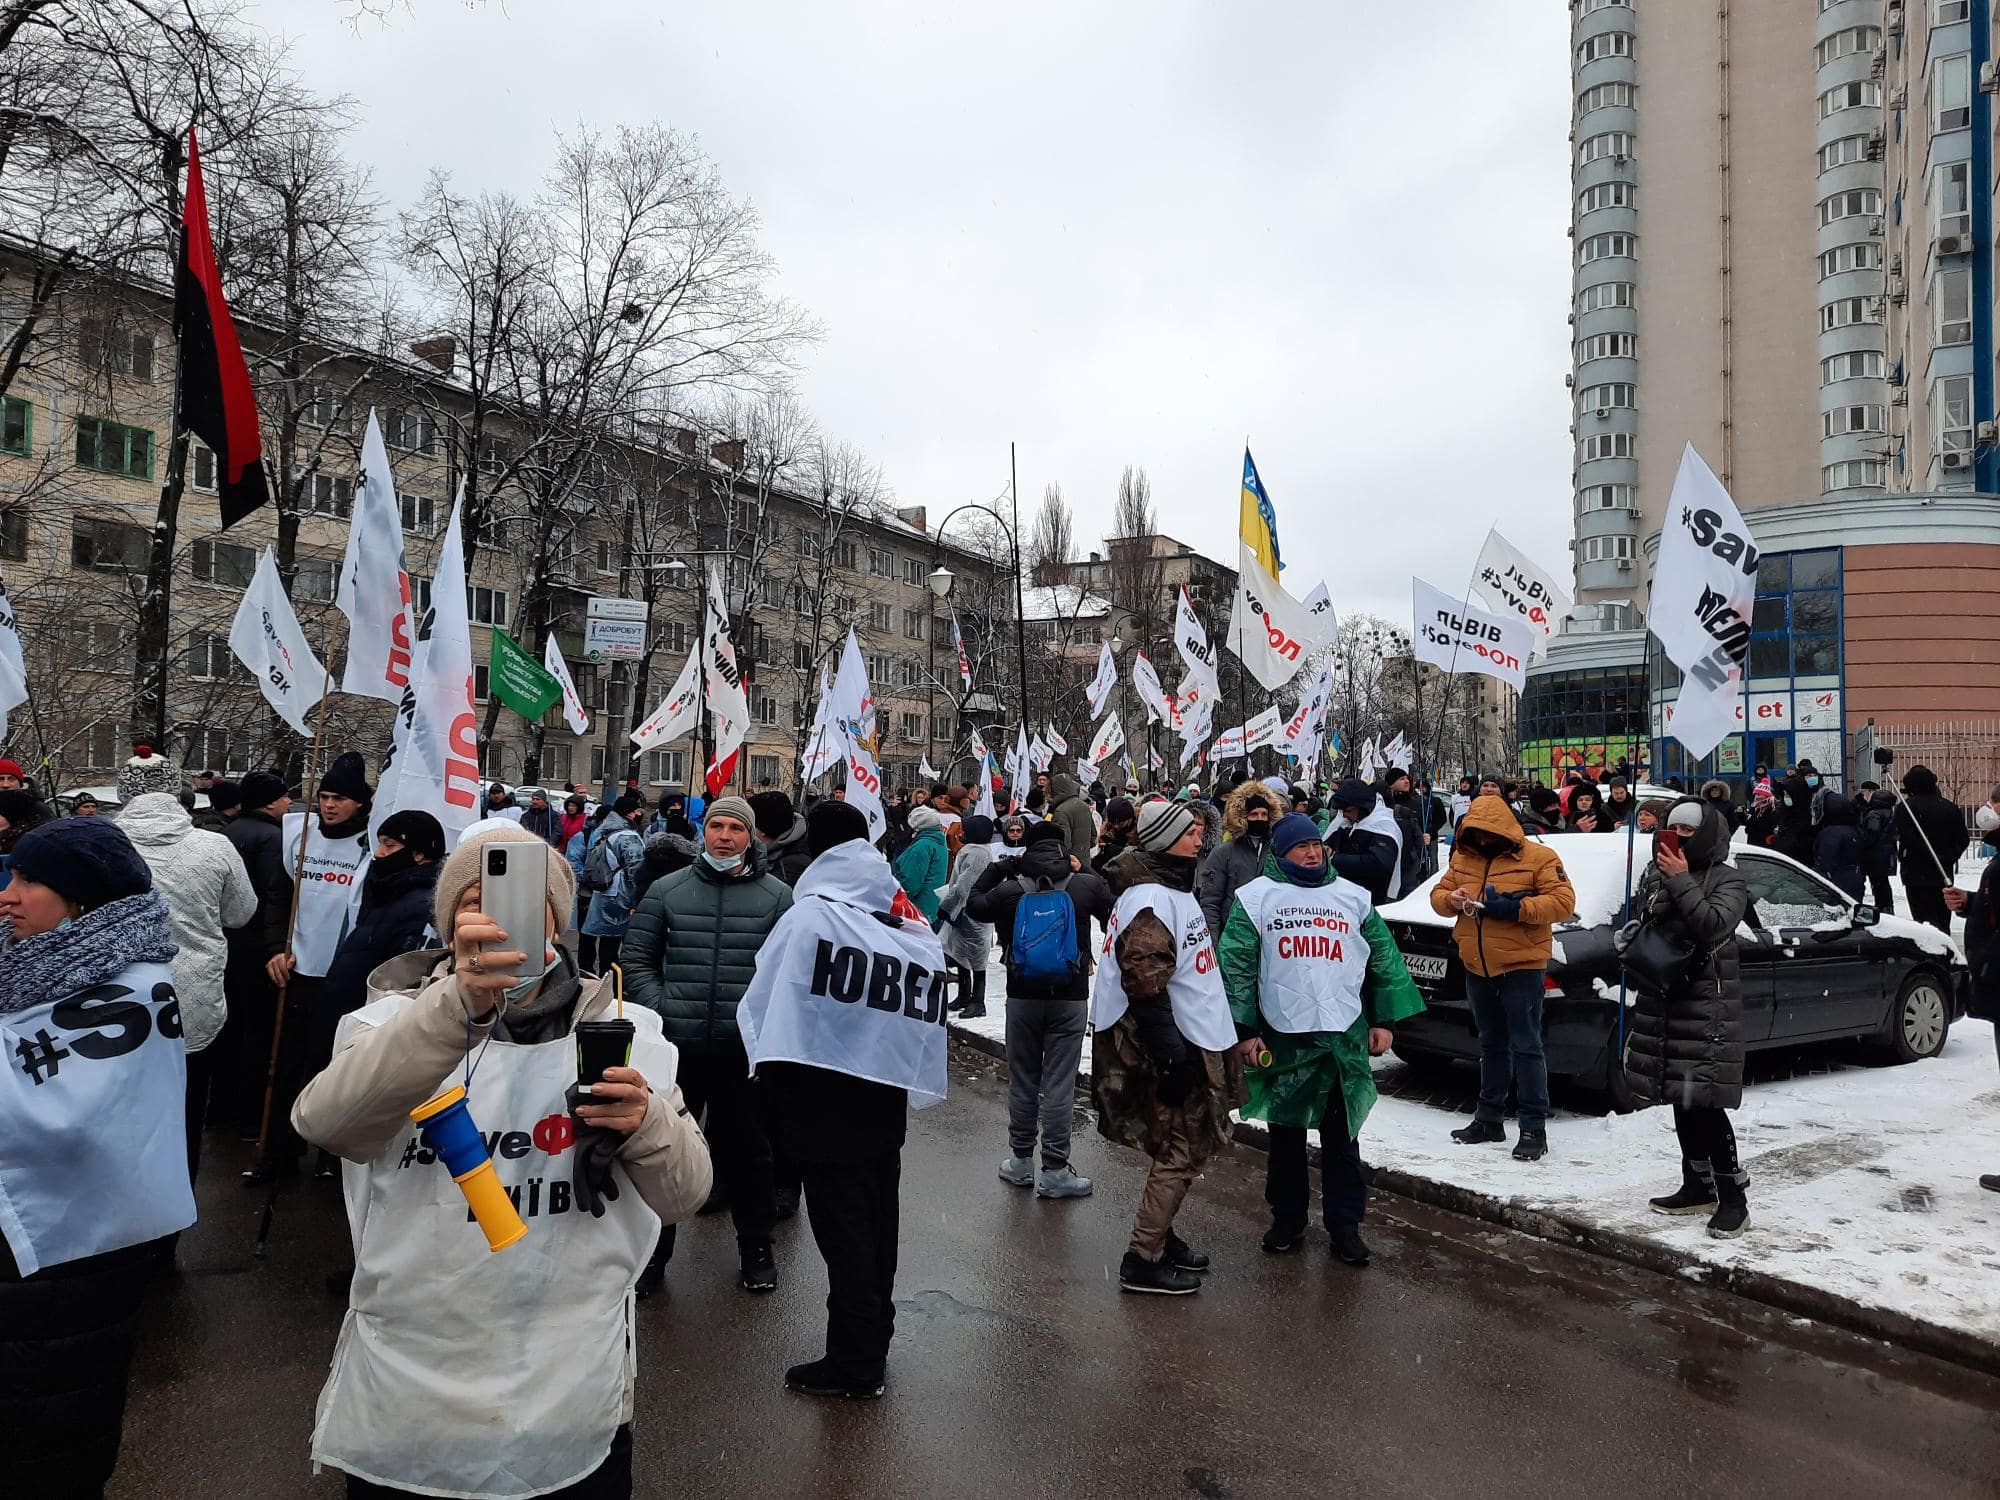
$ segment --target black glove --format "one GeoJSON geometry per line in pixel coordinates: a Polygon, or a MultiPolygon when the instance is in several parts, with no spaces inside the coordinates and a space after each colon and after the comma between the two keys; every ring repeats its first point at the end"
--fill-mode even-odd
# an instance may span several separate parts
{"type": "Polygon", "coordinates": [[[1525,893],[1503,894],[1491,885],[1487,885],[1483,899],[1483,914],[1489,921],[1516,922],[1520,920],[1520,911],[1525,893]]]}
{"type": "Polygon", "coordinates": [[[1158,1100],[1172,1107],[1177,1107],[1186,1101],[1205,1071],[1201,1058],[1196,1053],[1191,1053],[1161,1069],[1156,1089],[1158,1100]]]}
{"type": "Polygon", "coordinates": [[[573,1083],[565,1094],[574,1137],[572,1183],[577,1208],[599,1218],[603,1217],[606,1203],[617,1200],[618,1188],[611,1168],[626,1138],[620,1133],[582,1122],[575,1113],[580,1102],[589,1102],[590,1096],[573,1083]]]}

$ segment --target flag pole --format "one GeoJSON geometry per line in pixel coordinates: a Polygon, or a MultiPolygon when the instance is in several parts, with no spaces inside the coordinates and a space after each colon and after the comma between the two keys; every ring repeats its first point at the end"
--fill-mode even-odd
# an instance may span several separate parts
{"type": "Polygon", "coordinates": [[[294,865],[291,900],[284,951],[287,979],[277,985],[277,1001],[257,1146],[256,1165],[269,1173],[266,1197],[260,1213],[253,1254],[258,1260],[264,1257],[274,1214],[279,1179],[269,1160],[271,1117],[287,1008],[287,992],[300,907],[306,848],[316,807],[319,780],[323,778],[320,761],[330,687],[332,653],[329,640],[310,763],[316,774],[314,793],[303,810],[299,846],[294,865]]]}

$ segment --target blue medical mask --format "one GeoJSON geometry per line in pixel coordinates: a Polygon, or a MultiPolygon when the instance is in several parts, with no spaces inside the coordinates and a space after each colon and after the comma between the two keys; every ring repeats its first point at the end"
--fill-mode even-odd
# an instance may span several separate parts
{"type": "Polygon", "coordinates": [[[701,857],[705,863],[718,872],[727,873],[740,867],[744,857],[742,853],[726,859],[718,856],[705,848],[701,851],[701,857]]]}
{"type": "Polygon", "coordinates": [[[1820,778],[1816,775],[1808,775],[1804,778],[1807,787],[1817,788],[1820,784],[1820,778]]]}

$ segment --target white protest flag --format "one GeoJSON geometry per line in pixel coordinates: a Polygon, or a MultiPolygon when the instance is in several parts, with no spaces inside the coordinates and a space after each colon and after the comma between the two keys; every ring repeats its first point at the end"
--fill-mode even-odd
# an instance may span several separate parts
{"type": "Polygon", "coordinates": [[[1218,679],[1213,653],[1205,629],[1193,608],[1186,588],[1182,585],[1178,594],[1175,639],[1176,650],[1191,673],[1207,684],[1212,694],[1218,679]]]}
{"type": "Polygon", "coordinates": [[[1116,682],[1115,660],[1109,642],[1104,642],[1101,647],[1099,663],[1095,677],[1085,688],[1090,713],[1094,716],[1101,711],[1104,700],[1116,682]]]}
{"type": "Polygon", "coordinates": [[[1538,655],[1571,609],[1571,599],[1554,580],[1511,544],[1495,528],[1490,531],[1476,565],[1471,593],[1475,599],[1498,614],[1518,616],[1532,628],[1538,655]]]}
{"type": "Polygon", "coordinates": [[[1399,730],[1388,744],[1379,748],[1377,754],[1378,766],[1383,769],[1399,766],[1408,758],[1409,750],[1403,732],[1399,730]]]}
{"type": "Polygon", "coordinates": [[[691,650],[682,670],[666,696],[652,714],[632,731],[630,739],[636,749],[645,752],[692,733],[698,728],[701,702],[701,689],[699,675],[700,651],[691,650]]]}
{"type": "Polygon", "coordinates": [[[1135,651],[1131,674],[1135,689],[1145,711],[1147,723],[1169,722],[1166,693],[1155,669],[1143,650],[1135,651]]]}
{"type": "Polygon", "coordinates": [[[1285,720],[1275,703],[1249,719],[1244,726],[1244,748],[1246,752],[1275,745],[1280,742],[1285,720]]]}
{"type": "Polygon", "coordinates": [[[926,754],[920,757],[919,773],[921,778],[928,783],[934,783],[940,779],[940,773],[930,765],[926,754]]]}
{"type": "Polygon", "coordinates": [[[979,793],[974,810],[975,815],[985,817],[991,820],[998,816],[994,798],[992,768],[990,758],[982,754],[979,758],[978,781],[979,793]]]}
{"type": "Polygon", "coordinates": [[[854,629],[850,627],[833,683],[830,719],[846,737],[857,742],[873,762],[879,748],[875,699],[854,629]]]}
{"type": "Polygon", "coordinates": [[[1016,744],[1010,759],[1011,811],[1018,812],[1025,808],[1027,795],[1032,786],[1034,772],[1030,762],[1025,725],[1018,730],[1016,744]]]}
{"type": "Polygon", "coordinates": [[[409,684],[414,652],[414,613],[404,551],[400,507],[376,414],[372,408],[366,425],[345,553],[337,583],[336,605],[349,622],[348,650],[340,690],[400,703],[409,684]]]}
{"type": "Polygon", "coordinates": [[[1053,752],[1038,732],[1037,733],[1030,738],[1029,750],[1031,764],[1036,773],[1047,770],[1053,759],[1053,752]]]}
{"type": "Polygon", "coordinates": [[[887,820],[881,797],[881,783],[879,769],[871,750],[850,737],[845,740],[845,801],[862,811],[868,824],[870,843],[879,840],[887,830],[887,820]]]}
{"type": "Polygon", "coordinates": [[[1069,747],[1067,741],[1056,729],[1051,722],[1046,728],[1044,738],[1050,750],[1057,754],[1069,754],[1069,747]]]}
{"type": "Polygon", "coordinates": [[[823,663],[819,673],[819,695],[801,766],[802,781],[815,781],[842,760],[844,747],[832,714],[832,693],[826,669],[823,663]]]}
{"type": "Polygon", "coordinates": [[[419,620],[410,687],[402,700],[376,798],[371,834],[391,812],[409,809],[425,811],[438,818],[452,847],[463,829],[476,819],[483,800],[478,762],[478,720],[473,707],[473,665],[461,521],[464,487],[460,485],[437,561],[429,607],[419,620]]]}
{"type": "Polygon", "coordinates": [[[310,736],[307,713],[321,701],[325,686],[325,670],[310,649],[280,581],[273,549],[266,547],[237,611],[228,637],[231,651],[251,673],[270,706],[301,735],[310,736]]]}
{"type": "Polygon", "coordinates": [[[1162,774],[1166,768],[1166,761],[1160,753],[1149,745],[1148,752],[1149,771],[1156,776],[1162,774]]]}
{"type": "Polygon", "coordinates": [[[1213,762],[1241,758],[1245,755],[1245,726],[1239,725],[1222,731],[1209,748],[1209,759],[1213,762]]]}
{"type": "Polygon", "coordinates": [[[1526,662],[1537,640],[1530,625],[1519,617],[1497,615],[1468,606],[1419,579],[1413,579],[1413,654],[1417,660],[1431,663],[1450,672],[1471,672],[1495,677],[1519,692],[1524,688],[1526,662]]]}
{"type": "Polygon", "coordinates": [[[5,585],[4,577],[0,575],[0,738],[6,734],[8,717],[12,710],[27,701],[28,693],[23,650],[19,635],[17,618],[5,585]]]}
{"type": "Polygon", "coordinates": [[[736,756],[748,733],[750,712],[734,644],[721,565],[711,560],[703,632],[703,668],[707,711],[710,719],[713,744],[706,780],[709,796],[714,797],[734,774],[736,756]]]}
{"type": "Polygon", "coordinates": [[[975,727],[969,731],[969,753],[984,765],[989,764],[991,759],[990,752],[983,738],[975,727]]]}
{"type": "Polygon", "coordinates": [[[1677,702],[1668,708],[1667,731],[1697,757],[1707,756],[1734,729],[1742,697],[1760,550],[1730,496],[1689,443],[1685,450],[1666,509],[1648,611],[1649,626],[1670,659],[1686,673],[1677,702]]]}
{"type": "Polygon", "coordinates": [[[953,645],[959,671],[965,691],[969,692],[972,684],[972,672],[968,654],[958,619],[954,612],[951,620],[953,645]]]}
{"type": "Polygon", "coordinates": [[[556,678],[562,689],[565,719],[572,733],[582,735],[589,732],[589,720],[553,632],[549,632],[545,642],[544,667],[556,678]]]}
{"type": "Polygon", "coordinates": [[[1295,600],[1266,572],[1248,545],[1240,547],[1239,578],[1231,614],[1228,642],[1251,673],[1266,690],[1280,689],[1298,670],[1306,658],[1329,640],[1337,628],[1334,611],[1322,588],[1314,590],[1311,605],[1295,600]]]}
{"type": "Polygon", "coordinates": [[[1088,759],[1094,765],[1102,765],[1118,750],[1126,744],[1126,736],[1119,717],[1114,714],[1107,717],[1094,736],[1088,759]]]}
{"type": "Polygon", "coordinates": [[[1316,674],[1285,723],[1282,738],[1288,749],[1287,753],[1297,760],[1310,763],[1318,753],[1323,735],[1325,720],[1331,697],[1333,678],[1333,663],[1329,658],[1316,674]]]}

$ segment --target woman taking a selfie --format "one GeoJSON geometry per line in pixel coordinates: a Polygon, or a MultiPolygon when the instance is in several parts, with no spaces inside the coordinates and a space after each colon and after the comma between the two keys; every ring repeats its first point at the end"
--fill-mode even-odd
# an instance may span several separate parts
{"type": "Polygon", "coordinates": [[[453,935],[450,952],[402,955],[376,972],[428,970],[423,981],[344,1018],[332,1062],[299,1096],[292,1119],[305,1139],[345,1159],[344,1183],[356,1264],[349,1306],[312,1432],[312,1460],[347,1472],[349,1497],[391,1495],[628,1497],[631,1493],[632,1288],[664,1223],[693,1214],[711,1187],[710,1155],[674,1084],[676,1056],[651,1011],[615,1004],[612,979],[581,976],[556,942],[575,899],[570,867],[549,844],[519,828],[495,828],[464,839],[439,872],[434,909],[437,931],[453,935]],[[489,1146],[501,1220],[517,1213],[511,1238],[472,1213],[474,1170],[463,1189],[410,1112],[462,1085],[468,1114],[489,1146]],[[629,1066],[608,1066],[589,1092],[580,1092],[578,1024],[610,1021],[622,1011],[629,1066]],[[493,913],[518,904],[525,883],[544,928],[530,938],[505,931],[493,913]]]}
{"type": "Polygon", "coordinates": [[[1677,1215],[1709,1214],[1708,1234],[1731,1239],[1748,1227],[1746,1184],[1727,1111],[1741,1104],[1745,1052],[1736,930],[1749,904],[1748,886],[1727,860],[1730,829],[1722,811],[1689,797],[1674,804],[1655,840],[1654,856],[1641,877],[1633,905],[1634,924],[1619,935],[1626,973],[1636,995],[1636,1007],[1630,1012],[1626,1076],[1637,1101],[1671,1104],[1682,1153],[1683,1182],[1678,1192],[1649,1200],[1656,1212],[1677,1215]]]}

